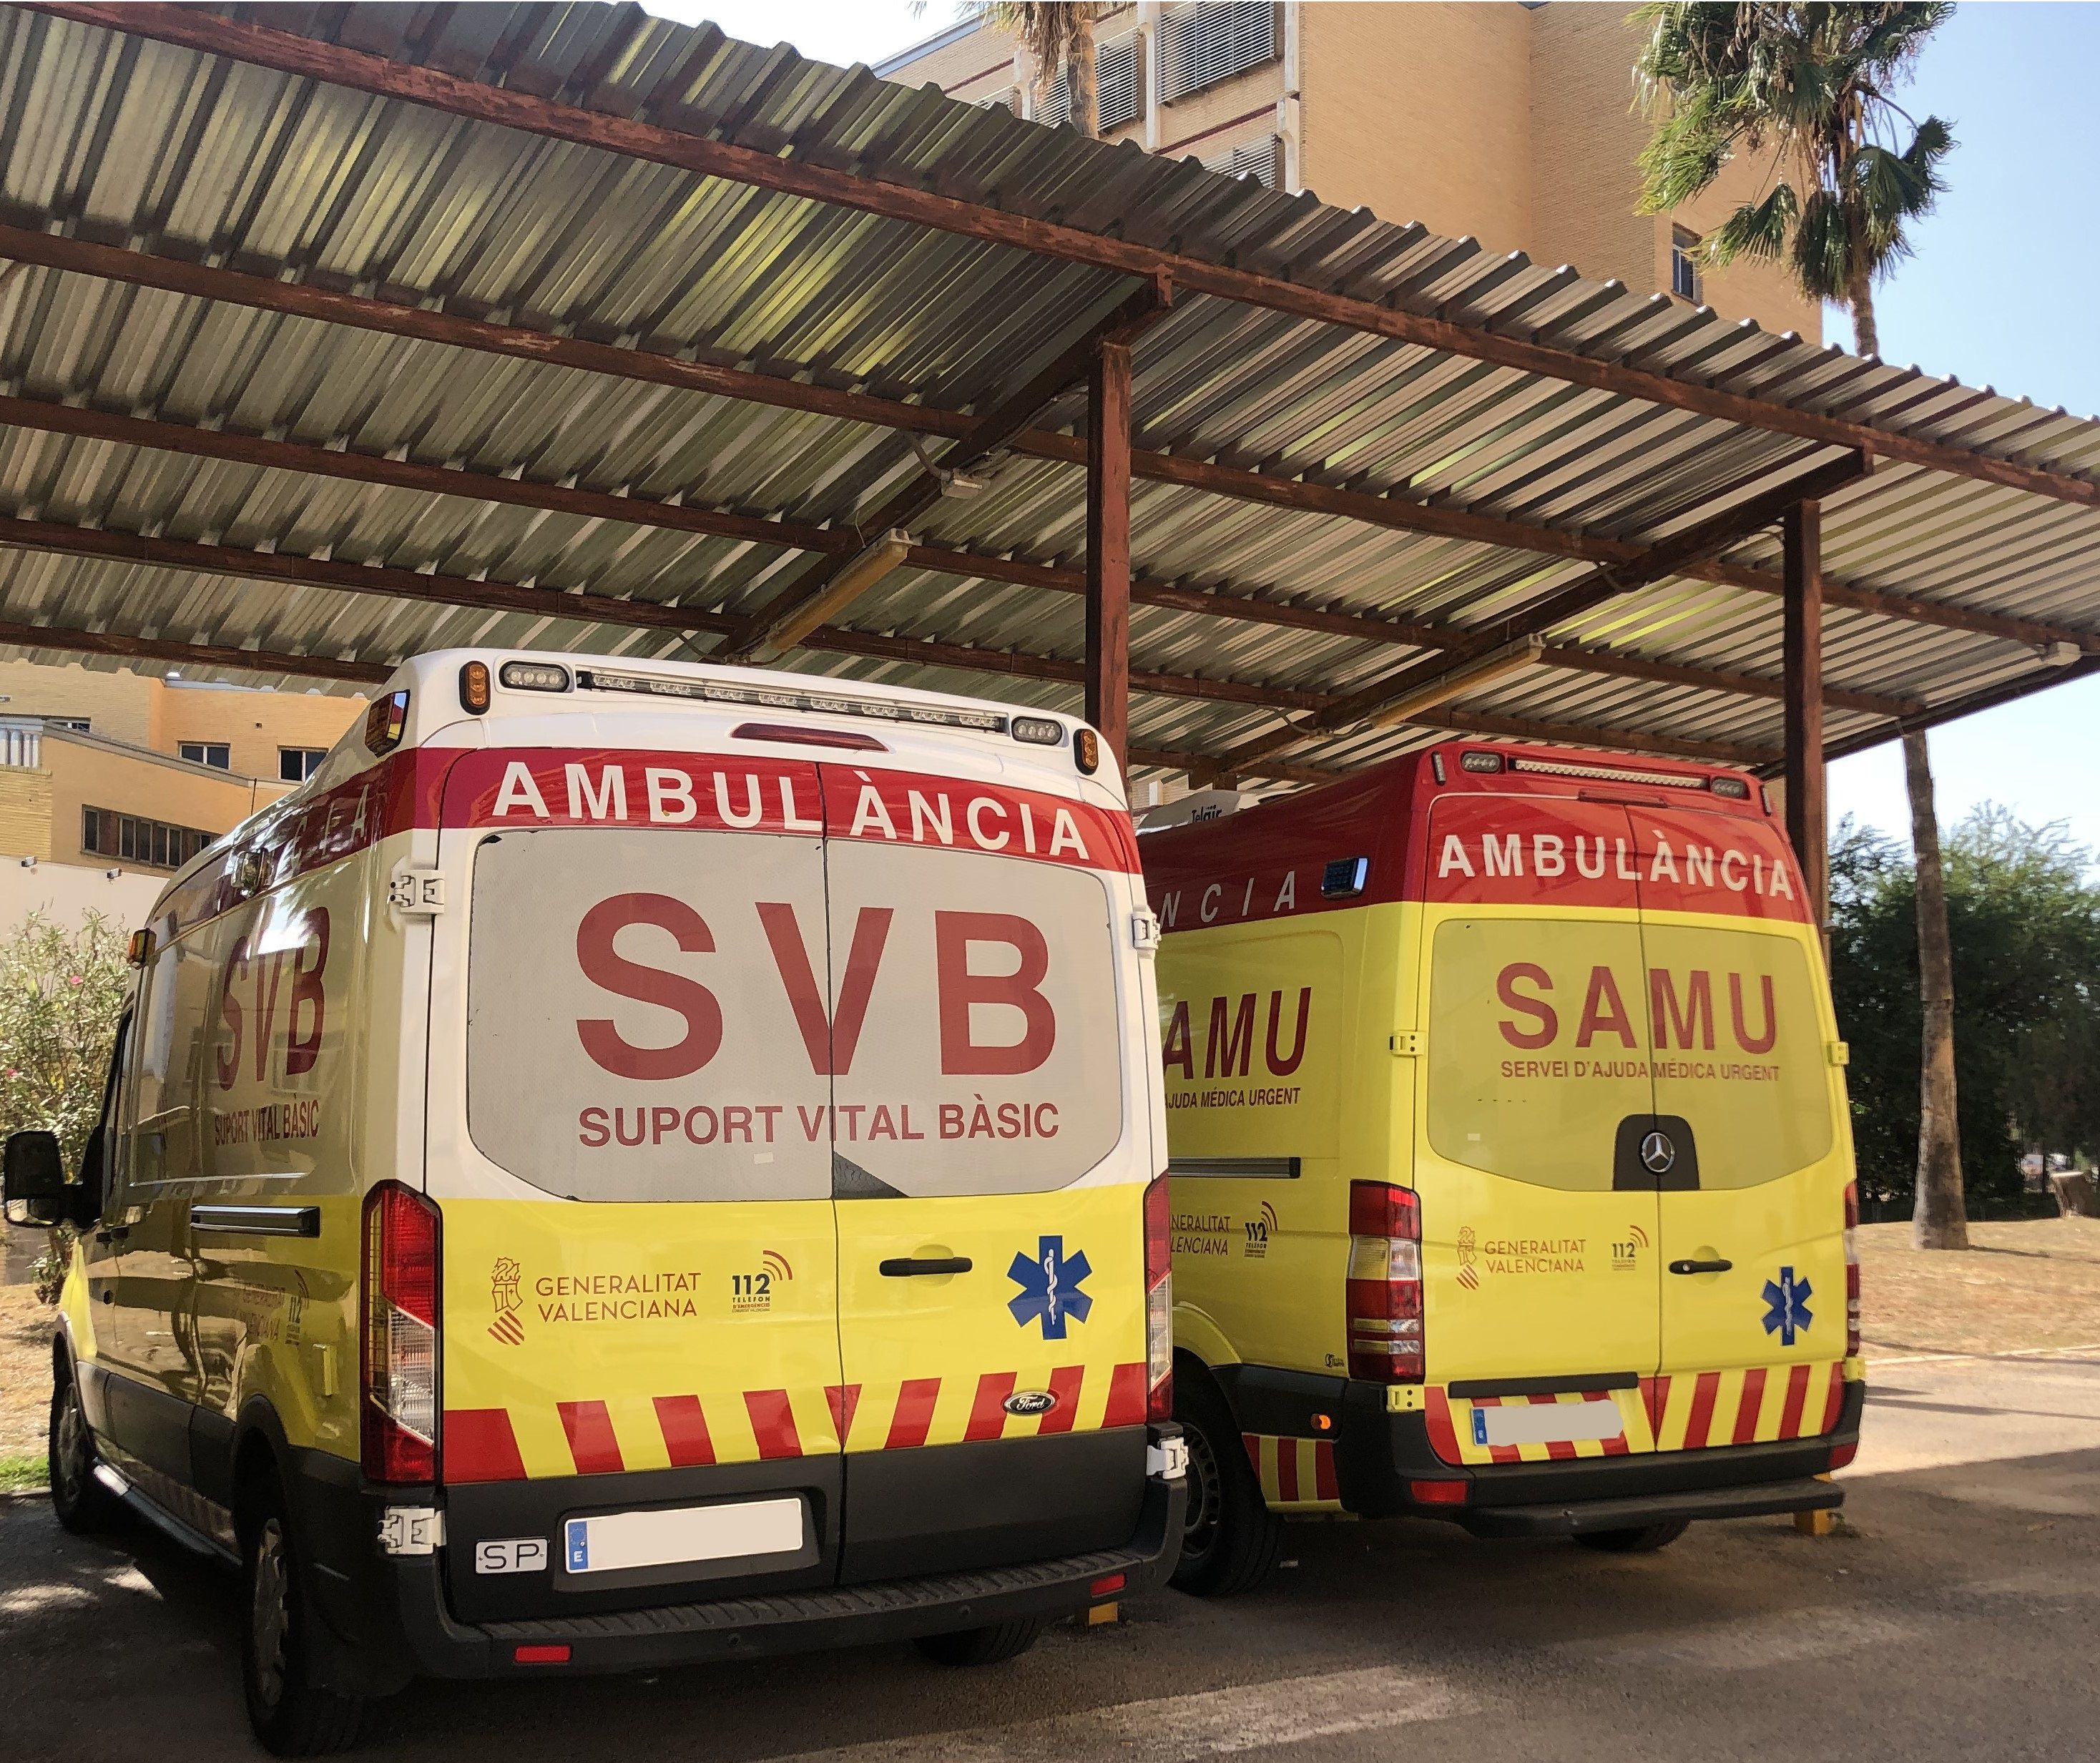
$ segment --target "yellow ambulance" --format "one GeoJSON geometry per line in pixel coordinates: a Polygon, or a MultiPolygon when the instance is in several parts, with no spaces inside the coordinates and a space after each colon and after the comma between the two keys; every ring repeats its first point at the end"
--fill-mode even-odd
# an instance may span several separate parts
{"type": "Polygon", "coordinates": [[[1563,1534],[1609,1550],[1661,1547],[1694,1519],[1828,1509],[1842,1499],[1828,1477],[1855,1452],[1862,1401],[1851,1157],[1839,1038],[1800,872],[1761,784],[1729,771],[1587,752],[1448,744],[1237,813],[1200,804],[1140,839],[1151,900],[1164,928],[1159,998],[1170,1135],[1177,1403],[1191,1455],[1186,1529],[1175,1583],[1202,1593],[1244,1589],[1273,1566],[1284,1518],[1343,1514],[1443,1516],[1484,1536],[1563,1534]]]}
{"type": "Polygon", "coordinates": [[[908,1637],[938,1660],[986,1664],[1021,1651],[1043,1623],[1158,1583],[1180,1542],[1185,1456],[1171,1415],[1164,1122],[1153,1036],[1156,941],[1119,779],[1088,726],[960,698],[689,664],[539,654],[443,652],[406,663],[314,777],[177,874],[143,930],[104,1113],[77,1181],[64,1180],[50,1134],[17,1134],[6,1147],[10,1214],[82,1227],[54,1343],[52,1497],[71,1528],[126,1507],[246,1573],[245,1688],[258,1734],[285,1754],[347,1743],[365,1701],[411,1678],[618,1671],[813,1645],[908,1637]]]}

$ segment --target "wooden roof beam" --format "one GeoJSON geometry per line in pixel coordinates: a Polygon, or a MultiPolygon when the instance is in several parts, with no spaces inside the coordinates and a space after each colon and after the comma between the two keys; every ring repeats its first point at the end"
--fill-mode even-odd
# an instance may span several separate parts
{"type": "Polygon", "coordinates": [[[1127,276],[1170,276],[1176,288],[1661,406],[1827,446],[1838,446],[2088,507],[2100,507],[2100,483],[1807,409],[1800,409],[1440,317],[1433,317],[995,208],[920,187],[882,181],[803,157],[788,157],[642,120],[570,104],[179,4],[67,4],[35,0],[30,10],[549,139],[1127,276]]]}
{"type": "MultiPolygon", "coordinates": [[[[0,258],[201,298],[522,360],[922,434],[958,439],[970,429],[971,416],[740,369],[476,319],[0,223],[0,258]]],[[[1324,514],[1392,530],[1600,564],[1633,560],[1639,548],[1632,543],[1162,452],[1133,450],[1133,477],[1294,512],[1324,514]]],[[[2100,632],[1826,581],[1826,602],[1886,618],[1939,626],[2038,646],[2067,641],[2100,655],[2100,632]]],[[[1686,569],[1688,577],[1776,596],[1783,591],[1780,572],[1711,559],[1686,569]]],[[[1083,436],[1025,429],[1009,444],[1013,453],[1080,468],[1085,462],[1083,436]]],[[[769,531],[722,534],[785,544],[793,523],[750,515],[769,531]]],[[[806,529],[835,533],[834,540],[805,547],[850,555],[860,549],[849,529],[806,529]]],[[[401,483],[430,467],[408,466],[400,476],[361,480],[401,483]]],[[[536,507],[522,494],[505,499],[536,507]]]]}

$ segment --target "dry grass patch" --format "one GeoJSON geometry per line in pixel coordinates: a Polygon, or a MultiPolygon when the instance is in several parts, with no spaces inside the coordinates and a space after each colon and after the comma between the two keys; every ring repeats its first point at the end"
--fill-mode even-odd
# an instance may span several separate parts
{"type": "Polygon", "coordinates": [[[28,1285],[0,1285],[0,1459],[32,1455],[41,1462],[44,1450],[51,1390],[51,1336],[55,1310],[38,1302],[28,1285]]]}
{"type": "Polygon", "coordinates": [[[2100,1219],[2047,1219],[1970,1224],[1970,1252],[1921,1252],[1912,1248],[1908,1223],[1871,1223],[1860,1228],[1864,1342],[1869,1357],[1920,1353],[1984,1354],[2100,1344],[2100,1219]]]}

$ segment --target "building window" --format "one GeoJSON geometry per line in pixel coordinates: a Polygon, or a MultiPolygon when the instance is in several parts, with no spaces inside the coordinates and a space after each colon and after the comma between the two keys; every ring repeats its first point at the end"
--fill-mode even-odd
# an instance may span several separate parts
{"type": "Polygon", "coordinates": [[[1676,296],[1697,305],[1703,302],[1703,292],[1697,252],[1701,241],[1699,235],[1681,227],[1673,227],[1671,259],[1671,292],[1676,296]]]}
{"type": "Polygon", "coordinates": [[[82,811],[82,848],[86,853],[165,869],[178,869],[202,852],[217,836],[201,830],[177,826],[87,805],[82,811]]]}
{"type": "Polygon", "coordinates": [[[326,748],[280,747],[280,780],[292,782],[302,782],[319,769],[328,751],[326,748]]]}
{"type": "Polygon", "coordinates": [[[1242,3],[1242,0],[1202,0],[1163,15],[1158,29],[1161,53],[1160,99],[1169,103],[1277,58],[1277,7],[1270,3],[1242,3]]]}
{"type": "MultiPolygon", "coordinates": [[[[1098,46],[1096,59],[1096,95],[1099,128],[1104,133],[1138,119],[1143,111],[1140,66],[1137,36],[1134,33],[1098,46]]],[[[1044,109],[1035,120],[1052,127],[1063,126],[1071,121],[1070,69],[1061,68],[1047,99],[1044,109]]]]}
{"type": "Polygon", "coordinates": [[[179,756],[184,760],[223,770],[230,770],[230,748],[228,743],[184,741],[179,743],[179,756]]]}
{"type": "Polygon", "coordinates": [[[67,716],[46,716],[39,719],[45,727],[65,729],[85,733],[91,732],[90,718],[67,716]]]}
{"type": "Polygon", "coordinates": [[[1279,187],[1282,181],[1282,139],[1271,134],[1242,143],[1200,161],[1206,169],[1237,177],[1251,177],[1268,189],[1279,187]]]}

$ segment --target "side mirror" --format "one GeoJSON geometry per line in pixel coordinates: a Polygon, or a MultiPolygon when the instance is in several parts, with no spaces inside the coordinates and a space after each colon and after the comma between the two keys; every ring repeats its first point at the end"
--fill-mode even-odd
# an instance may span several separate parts
{"type": "Polygon", "coordinates": [[[57,1136],[47,1130],[20,1131],[8,1136],[0,1156],[0,1191],[8,1208],[20,1204],[24,1210],[23,1223],[45,1227],[68,1222],[73,1210],[57,1136]]]}

